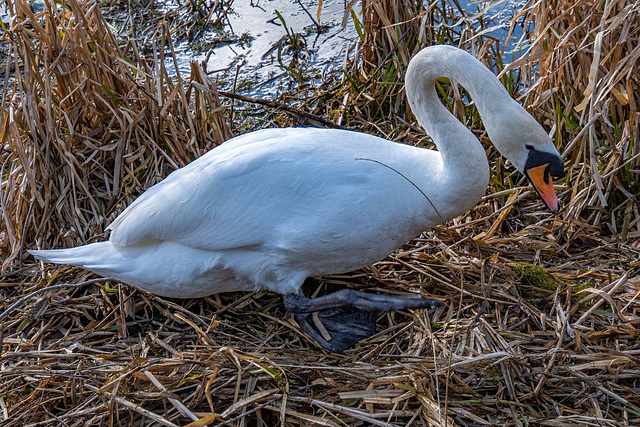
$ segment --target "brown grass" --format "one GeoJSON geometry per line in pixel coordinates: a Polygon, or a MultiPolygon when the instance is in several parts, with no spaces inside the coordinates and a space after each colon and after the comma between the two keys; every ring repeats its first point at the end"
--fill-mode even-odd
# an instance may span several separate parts
{"type": "MultiPolygon", "coordinates": [[[[24,248],[66,246],[104,237],[102,230],[119,211],[146,188],[231,135],[214,85],[194,63],[190,75],[170,78],[164,64],[171,61],[172,46],[165,26],[160,26],[151,58],[143,58],[133,42],[119,46],[93,3],[64,2],[64,11],[48,7],[35,18],[22,0],[10,3],[16,24],[5,35],[11,50],[4,74],[16,77],[2,95],[2,256],[0,332],[0,417],[4,425],[372,425],[636,425],[640,423],[639,367],[640,255],[637,197],[637,82],[638,11],[634,2],[609,2],[611,9],[602,19],[605,2],[530,2],[524,16],[533,23],[528,58],[504,67],[499,41],[477,34],[472,16],[459,27],[451,27],[451,10],[434,1],[424,14],[412,2],[403,8],[390,1],[364,1],[363,41],[358,62],[345,62],[347,78],[296,105],[347,125],[414,144],[430,144],[406,110],[401,83],[406,62],[422,45],[440,41],[466,46],[503,77],[505,84],[549,128],[554,127],[558,147],[568,150],[569,177],[557,187],[567,208],[561,217],[549,216],[523,180],[502,165],[502,158],[487,144],[493,170],[491,187],[475,209],[455,221],[421,235],[384,261],[349,275],[319,278],[307,291],[329,292],[345,285],[374,292],[418,291],[436,295],[447,304],[434,312],[390,313],[379,316],[380,333],[341,355],[327,354],[306,338],[288,317],[278,294],[222,294],[195,300],[168,300],[100,279],[76,268],[47,266],[42,270],[21,254],[24,248]],[[598,194],[592,157],[598,166],[607,208],[598,194]],[[598,74],[588,84],[599,38],[598,74]]],[[[463,89],[442,81],[443,101],[486,142],[476,111],[463,103],[463,89]]],[[[279,111],[268,110],[265,121],[276,124],[293,122],[279,111]]]]}
{"type": "Polygon", "coordinates": [[[571,168],[568,183],[572,189],[564,218],[574,220],[582,217],[589,223],[601,227],[604,233],[614,235],[623,242],[640,223],[637,195],[640,191],[640,132],[638,107],[640,103],[640,72],[638,65],[640,58],[640,6],[639,2],[618,0],[564,1],[539,2],[528,13],[528,19],[536,30],[522,59],[507,68],[512,69],[519,67],[523,75],[530,76],[530,87],[525,94],[527,106],[554,127],[557,146],[562,148],[571,168]]]}
{"type": "Polygon", "coordinates": [[[6,68],[15,68],[14,80],[4,97],[1,142],[8,149],[4,154],[2,205],[4,227],[0,250],[5,260],[4,266],[23,255],[23,248],[73,246],[93,238],[104,239],[103,231],[118,212],[145,189],[162,179],[173,170],[185,165],[231,135],[213,82],[208,79],[198,64],[194,63],[187,81],[179,74],[173,80],[168,77],[166,64],[171,64],[173,48],[164,25],[157,28],[152,58],[143,58],[133,42],[120,47],[107,27],[97,6],[90,2],[83,10],[75,0],[64,4],[64,10],[58,10],[47,2],[47,9],[36,18],[25,1],[17,0],[12,7],[18,23],[5,35],[13,54],[6,68]]]}

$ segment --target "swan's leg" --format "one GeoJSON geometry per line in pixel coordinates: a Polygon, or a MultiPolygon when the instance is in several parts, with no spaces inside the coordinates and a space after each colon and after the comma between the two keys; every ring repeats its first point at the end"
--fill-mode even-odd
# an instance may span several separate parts
{"type": "Polygon", "coordinates": [[[412,296],[408,297],[380,295],[359,292],[349,289],[342,290],[319,298],[311,299],[307,298],[302,295],[290,294],[284,296],[285,307],[291,312],[292,316],[307,333],[324,347],[335,352],[342,352],[357,342],[374,334],[376,330],[375,323],[378,312],[387,311],[423,308],[434,308],[440,306],[440,302],[419,296],[412,296]],[[313,311],[318,313],[318,319],[326,331],[321,331],[314,321],[312,315],[313,311]],[[328,332],[330,340],[324,337],[328,332]]]}
{"type": "Polygon", "coordinates": [[[292,312],[301,313],[320,312],[328,310],[336,310],[348,308],[361,311],[391,311],[421,308],[435,308],[441,305],[439,301],[427,299],[421,296],[394,296],[373,294],[355,291],[351,289],[344,289],[325,296],[312,299],[307,298],[299,294],[291,294],[285,295],[284,302],[287,309],[292,312]]]}

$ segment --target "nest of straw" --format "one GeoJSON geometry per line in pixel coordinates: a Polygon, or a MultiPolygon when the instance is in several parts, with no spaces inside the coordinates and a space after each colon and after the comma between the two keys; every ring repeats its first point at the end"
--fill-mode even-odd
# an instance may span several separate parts
{"type": "MultiPolygon", "coordinates": [[[[259,110],[270,124],[294,123],[319,117],[413,144],[430,145],[413,123],[400,84],[408,59],[422,46],[440,41],[463,45],[503,77],[505,84],[554,134],[559,148],[567,153],[569,175],[558,187],[567,209],[557,218],[546,213],[523,181],[503,167],[501,157],[487,145],[493,171],[491,187],[476,207],[462,217],[418,237],[384,261],[348,275],[318,278],[306,284],[308,291],[329,292],[344,286],[375,292],[420,291],[438,296],[446,305],[432,312],[386,313],[378,319],[379,333],[341,355],[327,353],[306,337],[286,314],[280,296],[264,292],[225,294],[190,300],[168,300],[101,279],[76,268],[37,265],[25,255],[24,248],[67,246],[105,238],[101,231],[123,207],[152,184],[231,136],[223,101],[200,65],[192,63],[190,75],[171,77],[166,68],[172,57],[171,27],[158,25],[154,45],[142,55],[135,42],[120,43],[111,33],[95,3],[69,0],[35,15],[23,0],[9,3],[13,21],[4,35],[8,50],[2,99],[2,175],[0,249],[3,260],[0,325],[0,417],[6,425],[331,425],[427,425],[542,424],[636,425],[640,422],[638,323],[640,311],[637,112],[639,5],[622,1],[552,1],[527,4],[519,17],[532,26],[524,58],[503,66],[504,52],[497,40],[478,34],[475,15],[453,27],[460,18],[438,2],[400,4],[390,1],[364,2],[358,60],[345,62],[345,78],[309,90],[303,102],[280,98],[292,114],[284,118],[273,101],[259,110]]],[[[444,103],[486,142],[477,112],[463,103],[464,89],[444,80],[440,85],[444,103]]]]}

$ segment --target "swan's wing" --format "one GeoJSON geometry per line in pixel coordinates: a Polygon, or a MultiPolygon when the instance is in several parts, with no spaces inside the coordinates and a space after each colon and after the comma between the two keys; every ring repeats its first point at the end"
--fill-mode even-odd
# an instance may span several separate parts
{"type": "Polygon", "coordinates": [[[246,249],[256,248],[266,243],[277,244],[278,228],[291,223],[291,219],[318,216],[318,222],[333,220],[353,197],[365,197],[369,187],[371,192],[380,192],[380,182],[371,181],[371,165],[355,161],[359,149],[353,147],[353,138],[366,139],[364,146],[383,140],[366,135],[347,132],[290,129],[250,134],[220,146],[189,165],[172,173],[164,180],[149,189],[131,204],[109,227],[111,234],[110,240],[117,245],[124,246],[151,239],[167,240],[196,248],[211,250],[246,249]],[[360,194],[353,195],[355,187],[360,194]]]}
{"type": "Polygon", "coordinates": [[[251,133],[231,143],[225,143],[189,165],[173,173],[139,197],[112,223],[110,240],[115,244],[123,246],[150,239],[166,240],[205,250],[256,249],[263,245],[285,245],[296,248],[305,244],[291,239],[333,240],[362,226],[364,217],[373,228],[372,219],[383,225],[396,221],[395,215],[408,215],[407,209],[396,209],[404,197],[412,197],[424,209],[422,196],[403,179],[389,169],[371,162],[358,160],[359,156],[381,158],[393,163],[393,156],[401,158],[406,167],[407,158],[414,158],[414,154],[398,156],[398,150],[417,150],[367,135],[352,132],[302,129],[290,129],[286,131],[251,133]],[[397,192],[398,187],[408,191],[397,192]]]}
{"type": "Polygon", "coordinates": [[[261,177],[255,177],[269,160],[274,144],[284,136],[280,130],[270,132],[260,131],[230,140],[186,166],[172,173],[162,181],[147,190],[124,210],[107,228],[111,231],[110,240],[116,245],[125,246],[149,239],[168,240],[194,247],[213,250],[258,245],[261,239],[259,227],[264,220],[256,221],[255,215],[247,214],[264,195],[254,194],[256,189],[251,187],[252,181],[260,182],[261,177]],[[257,142],[261,142],[258,147],[251,147],[257,142]]]}

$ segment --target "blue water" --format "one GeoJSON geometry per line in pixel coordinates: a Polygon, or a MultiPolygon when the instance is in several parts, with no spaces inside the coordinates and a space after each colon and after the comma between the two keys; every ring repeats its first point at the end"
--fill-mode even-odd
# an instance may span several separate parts
{"type": "MultiPolygon", "coordinates": [[[[290,32],[308,34],[304,37],[307,44],[305,61],[307,69],[311,68],[321,73],[331,69],[339,68],[344,59],[345,55],[349,55],[358,40],[358,36],[352,18],[347,14],[345,18],[345,0],[324,0],[318,21],[318,0],[235,0],[233,5],[234,13],[230,15],[229,28],[237,34],[248,34],[254,39],[251,43],[241,47],[234,45],[223,46],[215,49],[208,62],[208,70],[221,77],[237,71],[257,82],[277,82],[279,75],[284,75],[283,70],[277,60],[277,45],[287,33],[275,11],[280,12],[290,32]],[[313,34],[315,21],[328,26],[328,32],[321,34],[313,34]]],[[[523,0],[512,0],[494,1],[495,6],[487,7],[487,2],[476,2],[469,0],[459,0],[461,7],[471,15],[483,11],[483,22],[485,22],[485,34],[500,39],[502,44],[507,36],[512,17],[527,1],[523,0]]],[[[506,59],[511,61],[517,58],[517,51],[510,55],[518,38],[523,34],[523,28],[517,28],[505,46],[506,59]]],[[[277,84],[252,86],[244,92],[262,96],[277,92],[277,84]]],[[[183,53],[186,59],[191,56],[202,60],[206,54],[192,54],[185,42],[183,53]]],[[[359,4],[354,9],[359,13],[359,4]]],[[[288,57],[283,62],[287,63],[288,57]]]]}
{"type": "MultiPolygon", "coordinates": [[[[278,61],[278,45],[288,38],[287,33],[303,34],[303,39],[306,45],[302,51],[305,73],[322,74],[339,68],[346,56],[352,54],[358,38],[355,26],[346,6],[349,2],[345,0],[324,0],[322,8],[318,11],[318,0],[234,0],[223,30],[231,38],[242,38],[248,42],[224,44],[205,51],[198,51],[194,43],[186,40],[175,41],[180,72],[188,73],[190,60],[206,61],[207,70],[230,90],[229,83],[236,74],[253,84],[244,84],[244,92],[256,95],[275,95],[279,90],[278,81],[287,74],[281,66],[290,64],[291,59],[285,51],[281,56],[282,61],[278,61]],[[317,34],[315,22],[326,26],[326,32],[317,34]],[[285,24],[276,14],[276,10],[280,12],[285,24]]],[[[513,0],[493,1],[494,5],[488,8],[487,3],[470,0],[459,0],[461,7],[472,15],[483,10],[484,34],[497,38],[504,44],[512,17],[525,4],[526,0],[513,0]]],[[[505,47],[506,61],[516,60],[517,52],[509,55],[518,39],[523,33],[523,28],[517,27],[505,47]]],[[[183,0],[162,0],[163,8],[167,11],[184,7],[183,0]]],[[[197,41],[204,42],[214,40],[219,34],[206,30],[197,41]]],[[[5,22],[9,20],[6,9],[1,7],[0,14],[5,22]]],[[[166,63],[170,73],[176,73],[172,60],[166,63]]],[[[35,0],[34,10],[42,10],[41,0],[35,0]]],[[[353,8],[358,12],[360,7],[357,3],[353,8]]]]}
{"type": "Polygon", "coordinates": [[[526,5],[527,0],[506,0],[495,2],[491,7],[486,4],[467,0],[459,0],[461,7],[466,11],[472,14],[484,12],[483,18],[487,24],[487,30],[484,34],[497,38],[504,44],[506,40],[505,53],[512,53],[516,58],[518,53],[514,49],[518,41],[523,35],[525,31],[524,24],[521,16],[516,20],[516,24],[508,41],[506,41],[513,17],[526,5]]]}

